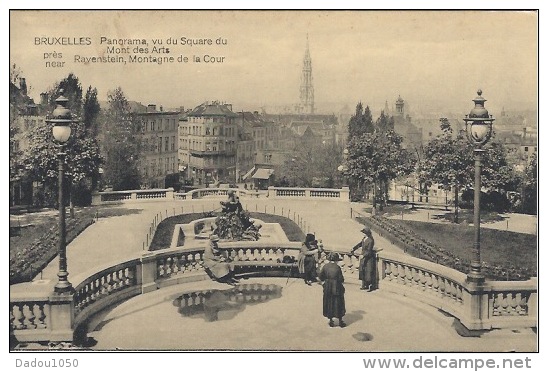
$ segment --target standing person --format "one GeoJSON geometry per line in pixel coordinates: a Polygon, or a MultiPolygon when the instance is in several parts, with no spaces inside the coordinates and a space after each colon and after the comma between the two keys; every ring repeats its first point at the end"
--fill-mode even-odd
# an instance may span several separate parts
{"type": "Polygon", "coordinates": [[[333,318],[339,318],[339,325],[341,328],[346,327],[346,323],[343,321],[343,317],[346,311],[345,306],[345,299],[344,297],[345,289],[343,285],[344,279],[341,268],[336,262],[341,260],[337,252],[332,252],[328,254],[327,258],[329,262],[323,266],[320,272],[320,279],[323,283],[323,315],[329,319],[329,326],[334,327],[335,326],[333,318]]]}
{"type": "Polygon", "coordinates": [[[210,236],[210,241],[204,251],[204,257],[203,261],[205,267],[216,281],[229,284],[234,284],[239,282],[234,277],[234,272],[232,267],[229,262],[230,260],[223,253],[218,246],[219,237],[214,234],[210,236]]]}
{"type": "Polygon", "coordinates": [[[304,280],[307,285],[312,285],[311,283],[316,280],[317,275],[316,266],[316,256],[318,251],[313,244],[315,240],[315,235],[310,233],[306,235],[305,240],[302,245],[298,258],[298,265],[299,273],[303,275],[304,280]]]}
{"type": "Polygon", "coordinates": [[[365,235],[361,242],[357,244],[352,248],[351,253],[360,248],[361,248],[359,270],[359,278],[362,282],[361,290],[365,290],[372,291],[376,276],[376,252],[374,249],[374,241],[370,227],[365,227],[361,231],[365,235]]]}

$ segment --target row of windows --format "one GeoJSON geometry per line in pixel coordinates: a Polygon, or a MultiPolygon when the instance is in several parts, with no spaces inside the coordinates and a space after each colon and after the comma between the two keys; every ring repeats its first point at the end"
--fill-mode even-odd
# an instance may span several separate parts
{"type": "Polygon", "coordinates": [[[221,117],[190,117],[189,116],[188,121],[194,123],[224,123],[231,124],[235,121],[231,118],[227,118],[223,116],[221,117]]]}
{"type": "Polygon", "coordinates": [[[147,162],[143,170],[145,177],[151,177],[165,175],[177,172],[176,163],[176,157],[168,157],[164,158],[160,158],[157,162],[155,158],[147,162]]]}
{"type": "Polygon", "coordinates": [[[193,125],[191,126],[183,126],[181,132],[182,135],[192,135],[201,136],[203,135],[235,137],[236,135],[236,127],[212,126],[205,126],[193,125]]]}
{"type": "Polygon", "coordinates": [[[162,137],[146,138],[143,142],[144,152],[159,152],[159,153],[163,152],[176,151],[176,136],[171,136],[171,142],[170,137],[162,137]]]}
{"type": "Polygon", "coordinates": [[[178,120],[173,118],[174,119],[170,119],[166,118],[165,119],[151,120],[145,120],[143,124],[143,129],[145,132],[154,131],[178,131],[178,120]]]}
{"type": "Polygon", "coordinates": [[[230,151],[236,149],[235,141],[197,141],[185,139],[182,139],[180,149],[187,149],[201,151],[221,151],[226,150],[230,151]],[[205,143],[205,147],[203,146],[205,143]]]}

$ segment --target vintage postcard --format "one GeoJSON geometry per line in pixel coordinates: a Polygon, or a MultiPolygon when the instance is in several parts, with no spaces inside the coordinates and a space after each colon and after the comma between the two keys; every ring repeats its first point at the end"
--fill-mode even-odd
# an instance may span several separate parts
{"type": "MultiPolygon", "coordinates": [[[[9,15],[10,105],[10,250],[10,350],[14,352],[52,350],[134,351],[449,352],[538,352],[537,199],[539,16],[537,11],[429,10],[310,11],[72,10],[11,10],[9,15]]],[[[527,356],[461,360],[445,353],[442,361],[411,356],[397,361],[408,368],[519,368],[531,363],[527,356]]],[[[367,369],[387,360],[363,359],[367,369]]],[[[31,362],[23,356],[17,358],[22,367],[31,362]]]]}

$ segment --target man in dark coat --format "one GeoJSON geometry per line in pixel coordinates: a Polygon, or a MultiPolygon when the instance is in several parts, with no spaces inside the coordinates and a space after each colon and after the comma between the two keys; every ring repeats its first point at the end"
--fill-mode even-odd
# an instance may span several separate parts
{"type": "Polygon", "coordinates": [[[323,283],[323,315],[329,319],[329,326],[334,327],[335,326],[333,318],[339,318],[339,325],[341,328],[347,326],[343,319],[346,311],[345,306],[345,301],[344,297],[345,289],[343,285],[344,279],[341,268],[339,266],[336,262],[341,260],[338,253],[333,252],[327,255],[329,262],[322,267],[319,278],[323,283]]]}

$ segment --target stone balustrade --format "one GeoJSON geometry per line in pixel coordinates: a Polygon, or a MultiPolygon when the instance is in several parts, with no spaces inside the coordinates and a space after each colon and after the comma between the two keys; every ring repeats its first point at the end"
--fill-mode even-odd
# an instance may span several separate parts
{"type": "MultiPolygon", "coordinates": [[[[92,194],[92,205],[97,205],[113,203],[124,203],[165,200],[173,200],[182,201],[212,197],[227,197],[229,191],[234,191],[237,196],[244,197],[259,196],[260,194],[254,191],[236,188],[210,188],[198,189],[183,193],[174,192],[172,187],[167,189],[133,190],[96,192],[92,194]]],[[[341,189],[307,188],[269,187],[268,196],[271,199],[283,199],[288,198],[303,199],[315,199],[328,200],[349,201],[349,190],[347,186],[341,189]]]]}
{"type": "Polygon", "coordinates": [[[139,259],[133,259],[107,268],[99,271],[88,277],[75,288],[74,299],[74,305],[75,327],[84,322],[90,316],[110,305],[121,302],[141,293],[141,264],[139,259]]]}
{"type": "Polygon", "coordinates": [[[97,205],[113,203],[140,202],[146,201],[169,200],[175,199],[173,187],[167,189],[159,189],[137,190],[111,191],[96,192],[92,194],[92,205],[97,205]]]}
{"type": "MultiPolygon", "coordinates": [[[[46,341],[72,341],[75,329],[101,310],[137,295],[172,285],[209,279],[203,265],[203,247],[195,245],[151,252],[73,277],[72,282],[77,283],[74,293],[61,295],[53,294],[53,284],[37,286],[33,283],[23,283],[10,287],[10,331],[19,342],[46,341]]],[[[380,251],[377,255],[378,290],[396,293],[433,306],[452,315],[470,330],[488,330],[494,328],[520,328],[537,326],[537,283],[535,279],[524,282],[496,282],[486,281],[483,285],[467,282],[465,274],[441,265],[406,255],[380,251]]],[[[300,242],[276,243],[250,242],[221,242],[220,247],[232,260],[236,273],[245,276],[298,276],[297,263],[290,260],[297,259],[301,246],[300,242]]],[[[359,256],[346,252],[338,252],[342,257],[341,266],[347,283],[358,282],[359,256]]],[[[319,267],[326,263],[326,251],[319,254],[319,267]]]]}
{"type": "Polygon", "coordinates": [[[431,305],[452,315],[459,319],[464,326],[471,330],[486,330],[494,328],[513,328],[536,327],[537,317],[536,311],[537,295],[537,284],[534,278],[528,281],[510,282],[490,281],[480,284],[467,281],[467,276],[459,271],[437,264],[410,256],[385,252],[379,252],[377,262],[378,286],[380,290],[385,290],[403,295],[431,305]]]}
{"type": "Polygon", "coordinates": [[[314,188],[301,188],[279,187],[270,186],[268,189],[268,195],[269,199],[315,199],[328,200],[349,201],[349,187],[342,187],[342,189],[314,188]]]}

